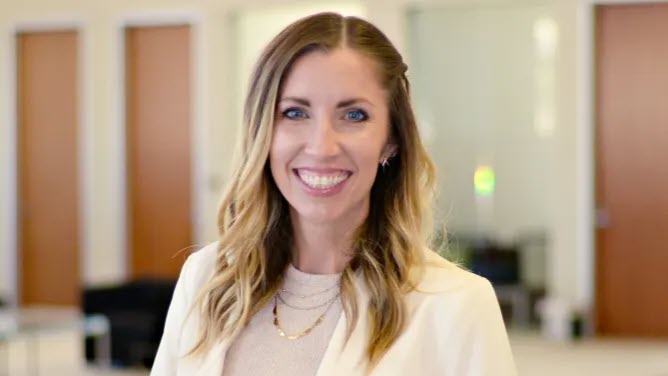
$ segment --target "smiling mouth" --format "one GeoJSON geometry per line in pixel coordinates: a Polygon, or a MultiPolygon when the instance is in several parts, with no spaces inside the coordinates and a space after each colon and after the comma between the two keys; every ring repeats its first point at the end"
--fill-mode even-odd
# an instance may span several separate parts
{"type": "Polygon", "coordinates": [[[324,190],[333,188],[341,184],[349,178],[353,174],[350,172],[345,170],[341,170],[325,173],[319,173],[314,171],[303,169],[294,169],[295,173],[304,184],[311,188],[324,190]]]}

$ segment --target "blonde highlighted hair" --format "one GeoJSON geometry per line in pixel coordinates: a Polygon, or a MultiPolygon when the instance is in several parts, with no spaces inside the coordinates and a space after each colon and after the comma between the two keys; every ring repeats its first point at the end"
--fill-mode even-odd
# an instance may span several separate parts
{"type": "Polygon", "coordinates": [[[369,365],[374,365],[397,339],[404,329],[407,318],[404,295],[415,287],[411,277],[413,268],[420,265],[431,235],[431,208],[434,180],[434,168],[420,140],[409,96],[409,83],[406,76],[407,67],[401,56],[385,35],[369,22],[353,17],[346,17],[333,13],[320,13],[300,20],[287,27],[267,45],[255,67],[245,103],[242,136],[235,167],[219,208],[218,220],[219,240],[214,275],[200,290],[190,313],[197,312],[201,319],[199,339],[188,355],[195,355],[205,352],[218,340],[237,336],[255,313],[269,302],[282,280],[282,274],[290,261],[293,242],[288,204],[279,191],[270,173],[268,158],[277,103],[282,83],[295,60],[312,51],[328,51],[343,47],[350,48],[371,58],[376,64],[381,82],[387,94],[391,138],[398,148],[389,165],[379,169],[370,193],[370,209],[366,220],[357,231],[353,245],[354,256],[343,272],[341,280],[341,297],[348,324],[347,331],[348,338],[357,324],[359,314],[354,283],[355,271],[360,271],[368,288],[370,299],[367,315],[370,322],[366,355],[369,365]]]}

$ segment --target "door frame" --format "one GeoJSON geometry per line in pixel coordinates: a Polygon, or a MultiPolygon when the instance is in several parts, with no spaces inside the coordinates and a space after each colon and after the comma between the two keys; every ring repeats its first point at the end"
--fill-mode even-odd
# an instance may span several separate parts
{"type": "Polygon", "coordinates": [[[128,230],[127,158],[126,111],[126,74],[125,70],[126,58],[126,29],[133,27],[176,26],[185,25],[190,27],[191,85],[190,89],[191,107],[190,121],[191,143],[191,210],[190,217],[194,242],[199,245],[204,241],[203,218],[206,196],[205,172],[207,168],[206,118],[206,65],[207,59],[204,35],[202,28],[203,16],[199,11],[156,11],[152,12],[135,12],[122,15],[116,22],[114,34],[112,76],[116,78],[113,88],[113,143],[112,150],[116,155],[112,157],[116,164],[113,178],[116,183],[116,226],[120,239],[121,251],[119,255],[123,278],[131,277],[130,260],[131,247],[128,230]]]}
{"type": "Polygon", "coordinates": [[[580,44],[576,51],[577,55],[576,68],[576,163],[576,172],[578,181],[576,197],[576,206],[578,214],[576,218],[576,235],[579,252],[578,253],[578,279],[582,284],[579,289],[581,301],[590,303],[586,318],[588,326],[588,334],[593,336],[596,326],[597,294],[596,277],[598,272],[596,264],[597,260],[596,227],[596,149],[596,79],[595,75],[596,57],[595,45],[596,41],[596,32],[595,15],[596,7],[600,5],[631,5],[654,4],[668,4],[668,0],[585,0],[578,5],[577,27],[576,40],[580,44]]]}
{"type": "Polygon", "coordinates": [[[7,151],[6,163],[0,167],[7,172],[5,181],[7,194],[3,199],[9,204],[0,215],[5,216],[8,224],[8,236],[1,246],[8,250],[9,260],[3,273],[7,273],[10,283],[7,304],[13,308],[17,308],[22,287],[20,283],[19,252],[20,227],[19,223],[18,150],[18,118],[17,109],[18,99],[16,94],[18,88],[17,43],[16,39],[20,33],[40,32],[76,31],[77,35],[78,91],[77,104],[78,108],[77,121],[77,175],[80,198],[78,202],[79,234],[78,244],[79,270],[79,278],[82,286],[89,279],[86,272],[91,246],[89,232],[90,220],[92,216],[92,166],[91,161],[93,154],[92,145],[92,115],[89,97],[92,92],[89,59],[91,41],[86,29],[86,24],[81,18],[50,18],[46,19],[32,19],[11,23],[7,31],[5,43],[8,47],[6,80],[8,89],[6,106],[8,110],[5,119],[7,126],[7,131],[3,138],[6,142],[3,146],[7,151]]]}

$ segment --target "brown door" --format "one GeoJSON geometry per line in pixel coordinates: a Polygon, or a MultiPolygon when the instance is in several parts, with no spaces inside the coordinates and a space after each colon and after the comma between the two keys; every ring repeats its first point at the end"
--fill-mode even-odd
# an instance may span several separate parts
{"type": "Polygon", "coordinates": [[[77,86],[77,33],[73,31],[25,33],[17,35],[17,80],[18,194],[19,284],[21,305],[36,304],[78,305],[80,292],[78,210],[79,195],[77,167],[77,86]]]}
{"type": "Polygon", "coordinates": [[[179,250],[192,245],[191,202],[191,190],[190,57],[190,28],[186,26],[131,28],[126,30],[126,84],[128,200],[128,222],[130,245],[130,270],[133,277],[151,276],[172,278],[177,276],[183,261],[183,257],[173,257],[179,250]]]}
{"type": "Polygon", "coordinates": [[[597,328],[599,333],[620,336],[668,336],[668,165],[668,40],[668,4],[625,6],[601,6],[597,8],[596,17],[597,140],[596,147],[597,169],[597,199],[600,227],[597,233],[597,328]]]}

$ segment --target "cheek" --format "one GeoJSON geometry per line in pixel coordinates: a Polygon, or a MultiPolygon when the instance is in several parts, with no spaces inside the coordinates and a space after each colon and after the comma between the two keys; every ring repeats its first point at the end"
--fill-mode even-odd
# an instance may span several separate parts
{"type": "Polygon", "coordinates": [[[379,152],[377,152],[376,148],[368,148],[362,153],[360,153],[358,158],[364,170],[368,173],[375,172],[377,168],[377,163],[379,152]]]}
{"type": "Polygon", "coordinates": [[[282,147],[282,143],[276,143],[274,138],[270,147],[269,158],[270,171],[276,184],[277,184],[280,190],[287,178],[284,167],[285,165],[285,152],[282,147]]]}
{"type": "Polygon", "coordinates": [[[361,168],[368,172],[369,171],[373,171],[375,173],[379,164],[381,154],[386,142],[387,136],[387,132],[377,129],[370,133],[365,137],[356,142],[356,158],[361,168]]]}
{"type": "Polygon", "coordinates": [[[275,126],[274,133],[270,147],[269,156],[270,171],[276,184],[283,195],[288,195],[291,188],[292,171],[290,169],[290,164],[299,153],[301,147],[299,135],[284,128],[279,126],[275,126]]]}
{"type": "Polygon", "coordinates": [[[378,145],[378,142],[365,142],[357,145],[356,144],[354,157],[355,163],[359,170],[360,178],[365,181],[365,185],[369,185],[373,183],[377,172],[379,157],[382,146],[378,145]]]}
{"type": "Polygon", "coordinates": [[[283,132],[277,129],[274,134],[270,148],[269,158],[270,160],[270,166],[273,172],[274,172],[284,167],[288,159],[291,154],[292,147],[290,142],[290,138],[283,132]]]}

